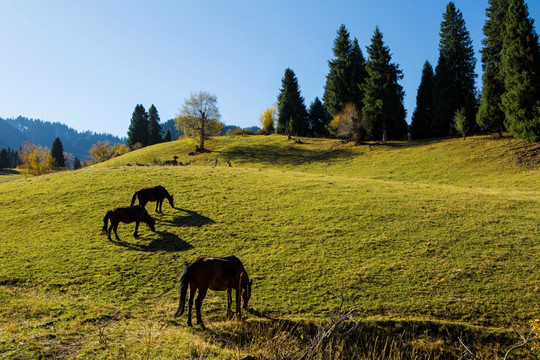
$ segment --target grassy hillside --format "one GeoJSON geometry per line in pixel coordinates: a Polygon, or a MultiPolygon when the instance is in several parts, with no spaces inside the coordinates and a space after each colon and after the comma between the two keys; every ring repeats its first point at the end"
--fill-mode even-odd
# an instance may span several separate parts
{"type": "MultiPolygon", "coordinates": [[[[237,359],[257,349],[255,337],[241,340],[237,335],[261,322],[284,320],[323,323],[343,299],[343,309],[355,308],[354,318],[366,324],[411,324],[408,329],[423,329],[424,324],[435,324],[439,332],[478,328],[495,338],[509,329],[508,316],[521,325],[539,317],[540,274],[540,171],[537,146],[510,139],[499,140],[488,137],[367,145],[356,148],[335,140],[302,139],[298,144],[280,136],[264,137],[222,137],[208,141],[209,154],[188,155],[194,146],[185,140],[152,146],[86,169],[0,183],[0,261],[0,352],[12,358],[34,358],[42,356],[93,358],[214,358],[237,359]],[[205,255],[238,255],[254,280],[254,293],[245,325],[225,321],[225,293],[210,292],[202,307],[208,330],[185,328],[185,318],[172,319],[178,302],[177,279],[185,264],[205,255]],[[120,242],[109,242],[100,232],[105,210],[128,204],[134,190],[159,183],[175,195],[176,210],[164,204],[164,215],[155,215],[152,202],[147,208],[158,220],[155,234],[142,224],[138,240],[131,237],[134,225],[120,224],[120,242]],[[185,166],[157,166],[175,155],[185,166]]],[[[441,339],[419,347],[439,346],[458,339],[440,334],[441,339]]],[[[291,339],[302,345],[311,331],[291,339]]]]}

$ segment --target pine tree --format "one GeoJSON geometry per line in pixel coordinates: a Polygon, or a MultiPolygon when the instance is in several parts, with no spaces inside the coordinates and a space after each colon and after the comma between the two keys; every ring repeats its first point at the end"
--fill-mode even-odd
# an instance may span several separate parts
{"type": "Polygon", "coordinates": [[[457,110],[463,107],[470,122],[468,128],[473,129],[476,112],[475,77],[474,69],[476,61],[471,39],[461,12],[455,6],[454,2],[448,2],[441,24],[439,48],[439,58],[435,71],[433,95],[433,130],[435,136],[445,136],[452,133],[452,124],[454,115],[457,110]]]}
{"type": "Polygon", "coordinates": [[[513,135],[533,142],[540,141],[540,54],[538,38],[533,25],[533,20],[529,18],[528,8],[523,0],[509,0],[508,10],[507,10],[501,60],[505,86],[505,92],[502,96],[502,107],[506,116],[506,126],[513,135]]]}
{"type": "Polygon", "coordinates": [[[163,142],[168,142],[172,140],[172,136],[170,130],[171,129],[167,129],[167,131],[164,136],[163,138],[163,142]]]}
{"type": "Polygon", "coordinates": [[[142,104],[137,104],[133,112],[130,125],[128,131],[128,138],[127,143],[130,148],[133,148],[137,143],[144,147],[148,145],[149,141],[148,131],[149,127],[148,120],[148,116],[142,104]]]}
{"type": "Polygon", "coordinates": [[[74,170],[78,170],[78,169],[82,168],[82,165],[80,160],[76,157],[75,156],[73,167],[74,170]]]}
{"type": "Polygon", "coordinates": [[[351,72],[350,59],[352,47],[349,33],[343,23],[338,30],[336,39],[334,40],[333,53],[335,58],[329,61],[329,72],[327,76],[323,97],[324,105],[331,116],[334,116],[342,110],[351,99],[349,82],[350,84],[351,72]]]}
{"type": "Polygon", "coordinates": [[[360,112],[363,105],[364,92],[363,94],[363,84],[367,76],[366,67],[366,61],[361,50],[356,37],[353,41],[353,43],[350,55],[350,59],[351,75],[349,87],[350,87],[350,96],[349,101],[355,104],[360,112]]]}
{"type": "Polygon", "coordinates": [[[294,72],[290,68],[286,68],[282,83],[282,87],[278,96],[278,116],[277,133],[286,134],[290,137],[292,135],[300,136],[306,134],[307,130],[307,112],[303,98],[300,93],[298,81],[294,72]]]}
{"type": "Polygon", "coordinates": [[[366,76],[365,63],[365,59],[356,38],[351,42],[350,37],[345,25],[341,25],[337,33],[337,37],[334,41],[333,51],[335,58],[329,61],[329,72],[327,76],[323,98],[324,104],[329,114],[333,117],[342,111],[347,103],[351,102],[357,105],[358,109],[361,109],[363,105],[363,94],[362,85],[366,76]]]}
{"type": "Polygon", "coordinates": [[[148,110],[148,127],[149,145],[160,143],[162,140],[161,132],[162,130],[160,124],[160,120],[158,112],[153,103],[148,110]]]}
{"type": "Polygon", "coordinates": [[[486,15],[487,19],[483,28],[483,32],[485,37],[482,41],[483,47],[481,51],[481,57],[483,69],[482,83],[482,89],[479,107],[476,119],[479,126],[485,127],[498,132],[501,137],[504,129],[504,125],[505,115],[501,108],[501,98],[505,90],[504,83],[504,79],[501,67],[501,55],[505,30],[505,15],[508,4],[508,0],[489,0],[489,5],[486,11],[486,15]]]}
{"type": "Polygon", "coordinates": [[[407,134],[407,124],[405,120],[405,109],[403,105],[404,92],[402,86],[398,84],[398,80],[402,79],[403,75],[397,64],[391,62],[391,56],[389,48],[384,44],[382,34],[377,27],[371,40],[371,44],[367,49],[369,56],[366,66],[367,76],[363,89],[364,93],[364,97],[362,113],[363,125],[367,131],[375,137],[382,138],[383,141],[405,137],[407,134]]]}
{"type": "Polygon", "coordinates": [[[9,159],[7,150],[5,148],[2,148],[1,152],[0,150],[0,168],[8,168],[9,164],[9,159]]]}
{"type": "Polygon", "coordinates": [[[330,118],[330,117],[326,109],[323,104],[317,96],[310,106],[308,115],[309,131],[309,136],[320,137],[326,137],[330,134],[327,128],[330,118]]]}
{"type": "Polygon", "coordinates": [[[66,166],[64,155],[64,152],[63,145],[58,136],[54,141],[52,145],[51,154],[54,164],[55,169],[56,168],[65,168],[66,166]]]}
{"type": "Polygon", "coordinates": [[[427,61],[423,65],[421,80],[417,93],[416,100],[416,107],[412,115],[410,132],[413,139],[419,139],[431,137],[432,112],[433,100],[433,79],[434,75],[432,65],[427,61]]]}

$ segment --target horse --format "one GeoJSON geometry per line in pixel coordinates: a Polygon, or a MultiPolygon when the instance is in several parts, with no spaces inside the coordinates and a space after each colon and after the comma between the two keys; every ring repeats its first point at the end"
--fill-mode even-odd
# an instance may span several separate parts
{"type": "Polygon", "coordinates": [[[180,277],[179,282],[180,301],[178,309],[174,315],[175,318],[183,314],[188,287],[189,284],[190,293],[188,305],[188,314],[187,325],[191,327],[192,323],[191,316],[194,297],[197,290],[199,291],[197,299],[195,300],[197,323],[204,327],[201,315],[201,306],[208,289],[216,291],[227,291],[227,318],[231,318],[233,314],[231,310],[232,296],[232,289],[236,290],[236,313],[239,320],[241,317],[241,302],[243,308],[247,310],[249,300],[251,296],[251,289],[252,281],[250,281],[247,273],[241,261],[235,256],[222,257],[224,258],[207,257],[199,259],[186,267],[180,277]]]}
{"type": "Polygon", "coordinates": [[[111,231],[113,228],[117,240],[120,240],[117,231],[118,226],[120,222],[129,223],[136,222],[135,230],[133,234],[134,237],[138,237],[137,231],[140,222],[146,223],[152,231],[155,231],[155,219],[150,216],[144,207],[137,205],[138,206],[123,207],[119,207],[109,211],[107,211],[103,219],[103,224],[102,233],[107,233],[108,239],[112,241],[111,236],[111,231]],[[109,219],[111,224],[107,232],[107,227],[109,219]]]}
{"type": "Polygon", "coordinates": [[[162,209],[163,199],[167,198],[171,207],[174,209],[173,196],[169,194],[167,190],[163,186],[157,185],[159,186],[144,188],[135,192],[131,200],[131,206],[133,206],[135,202],[136,198],[138,198],[140,206],[145,207],[146,203],[150,201],[156,201],[156,206],[155,211],[158,213],[162,213],[162,209]]]}

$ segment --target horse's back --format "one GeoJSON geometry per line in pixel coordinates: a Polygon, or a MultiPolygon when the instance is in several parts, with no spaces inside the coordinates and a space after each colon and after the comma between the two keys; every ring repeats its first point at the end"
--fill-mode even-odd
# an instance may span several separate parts
{"type": "Polygon", "coordinates": [[[241,271],[239,271],[238,264],[243,268],[239,259],[235,257],[219,258],[207,257],[199,259],[191,265],[194,274],[193,279],[197,287],[207,287],[213,290],[221,291],[225,290],[238,282],[241,271]]]}
{"type": "Polygon", "coordinates": [[[165,198],[168,193],[166,189],[163,186],[159,185],[157,186],[149,187],[141,189],[137,192],[140,200],[140,197],[144,197],[147,201],[156,201],[165,198]]]}
{"type": "Polygon", "coordinates": [[[139,221],[147,215],[148,215],[147,211],[143,207],[139,205],[134,205],[136,206],[118,207],[110,211],[110,219],[116,219],[119,221],[127,223],[132,222],[139,220],[139,221]]]}

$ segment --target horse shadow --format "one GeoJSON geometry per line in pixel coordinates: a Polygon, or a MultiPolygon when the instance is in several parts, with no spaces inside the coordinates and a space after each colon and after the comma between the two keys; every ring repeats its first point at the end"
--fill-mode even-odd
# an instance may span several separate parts
{"type": "Polygon", "coordinates": [[[215,221],[194,211],[183,209],[177,207],[175,208],[188,214],[184,216],[176,216],[171,220],[163,220],[164,223],[168,223],[171,225],[178,227],[200,227],[204,225],[211,224],[215,224],[215,221]]]}
{"type": "Polygon", "coordinates": [[[152,241],[147,244],[137,244],[131,243],[121,240],[112,240],[112,242],[116,244],[133,250],[147,252],[158,252],[162,251],[169,252],[179,252],[188,250],[194,248],[194,246],[186,242],[176,235],[172,233],[161,231],[156,231],[158,238],[152,239],[152,241]]]}

